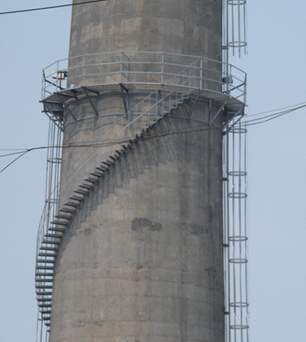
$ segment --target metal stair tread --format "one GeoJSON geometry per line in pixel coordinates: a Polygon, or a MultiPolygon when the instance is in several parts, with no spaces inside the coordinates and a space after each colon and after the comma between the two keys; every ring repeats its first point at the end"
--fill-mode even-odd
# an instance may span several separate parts
{"type": "MultiPolygon", "coordinates": [[[[68,225],[68,222],[67,221],[63,222],[64,221],[52,221],[51,224],[59,225],[64,226],[68,225]]],[[[48,228],[51,229],[51,228],[52,227],[48,228]]]]}
{"type": "Polygon", "coordinates": [[[90,190],[91,189],[94,187],[91,185],[87,185],[83,183],[84,184],[79,184],[78,187],[79,187],[90,190]]]}
{"type": "Polygon", "coordinates": [[[60,244],[60,240],[55,241],[53,240],[43,239],[42,242],[44,244],[60,244]]]}
{"type": "Polygon", "coordinates": [[[41,303],[43,304],[39,304],[37,305],[41,308],[50,308],[51,307],[51,303],[49,304],[41,303]]]}
{"type": "Polygon", "coordinates": [[[101,163],[107,164],[109,166],[113,164],[113,161],[108,159],[104,161],[101,163]]]}
{"type": "Polygon", "coordinates": [[[44,236],[45,237],[49,238],[47,237],[54,238],[59,238],[59,240],[62,236],[62,234],[51,234],[47,232],[44,236]]]}
{"type": "MultiPolygon", "coordinates": [[[[45,290],[51,289],[49,287],[43,288],[45,287],[38,288],[41,289],[36,291],[37,296],[43,295],[41,296],[47,296],[51,294],[52,294],[52,287],[50,292],[45,290]]],[[[50,300],[52,299],[44,298],[38,298],[38,301],[45,301],[50,300]]],[[[45,280],[45,282],[47,282],[51,283],[53,281],[49,280],[45,280]]],[[[40,282],[42,282],[41,280],[40,282]]],[[[52,285],[53,287],[53,284],[52,285]]]]}
{"type": "Polygon", "coordinates": [[[96,171],[94,171],[90,172],[90,174],[100,178],[103,174],[103,172],[99,172],[98,170],[96,171]]]}
{"type": "Polygon", "coordinates": [[[114,161],[118,159],[118,158],[115,154],[111,154],[110,156],[109,154],[109,158],[110,158],[114,161]]]}
{"type": "Polygon", "coordinates": [[[85,178],[84,180],[93,184],[97,182],[98,180],[98,178],[92,179],[94,178],[87,177],[89,178],[85,178]]]}
{"type": "Polygon", "coordinates": [[[57,254],[58,253],[53,253],[55,252],[51,253],[40,252],[39,251],[38,256],[50,256],[50,257],[54,256],[54,258],[57,254]]]}
{"type": "Polygon", "coordinates": [[[74,203],[70,201],[66,201],[64,205],[72,207],[76,209],[79,207],[79,203],[74,203]]]}
{"type": "Polygon", "coordinates": [[[87,190],[85,190],[77,188],[77,189],[74,190],[74,193],[78,193],[83,195],[87,195],[89,191],[87,190]]]}
{"type": "Polygon", "coordinates": [[[52,251],[58,250],[58,246],[57,245],[55,246],[49,246],[51,247],[45,246],[41,246],[40,249],[42,251],[50,251],[54,250],[52,251]]]}
{"type": "Polygon", "coordinates": [[[47,263],[52,264],[53,263],[54,264],[55,263],[55,259],[51,260],[41,259],[37,259],[36,262],[39,263],[47,263]]]}
{"type": "Polygon", "coordinates": [[[54,285],[43,285],[39,284],[41,285],[35,285],[36,289],[43,288],[51,288],[52,290],[53,286],[54,285]]]}
{"type": "MultiPolygon", "coordinates": [[[[59,213],[60,211],[69,213],[73,214],[74,213],[76,209],[74,207],[74,209],[62,207],[62,208],[59,209],[59,213]]],[[[64,205],[66,205],[65,203],[64,205]]]]}
{"type": "Polygon", "coordinates": [[[75,195],[71,195],[73,196],[69,196],[68,198],[79,202],[83,201],[84,197],[77,196],[75,195]]]}
{"type": "Polygon", "coordinates": [[[65,231],[66,228],[64,227],[49,227],[48,230],[50,231],[61,232],[65,231]]]}
{"type": "Polygon", "coordinates": [[[53,271],[52,273],[50,272],[51,273],[40,272],[36,272],[35,275],[37,276],[41,276],[48,277],[46,276],[53,277],[53,271]]]}
{"type": "Polygon", "coordinates": [[[108,160],[104,160],[100,162],[100,165],[103,165],[103,163],[108,170],[110,164],[108,164],[110,163],[106,161],[108,160]]]}
{"type": "Polygon", "coordinates": [[[67,216],[69,215],[59,214],[53,216],[56,218],[69,220],[71,217],[71,215],[67,216]]]}
{"type": "Polygon", "coordinates": [[[122,145],[126,151],[128,149],[132,146],[131,145],[130,143],[123,143],[122,145]]]}
{"type": "Polygon", "coordinates": [[[108,170],[108,166],[104,166],[103,164],[99,166],[97,166],[94,168],[102,172],[103,173],[108,170]]]}
{"type": "Polygon", "coordinates": [[[40,265],[36,265],[36,269],[46,269],[53,270],[54,269],[54,265],[52,266],[40,265]]]}

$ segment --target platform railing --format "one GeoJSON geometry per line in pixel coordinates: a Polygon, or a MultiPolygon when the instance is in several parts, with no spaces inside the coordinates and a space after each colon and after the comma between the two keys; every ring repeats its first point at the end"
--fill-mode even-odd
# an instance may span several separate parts
{"type": "Polygon", "coordinates": [[[109,85],[121,83],[128,85],[158,86],[162,84],[168,86],[177,86],[189,77],[189,74],[181,75],[181,80],[172,78],[184,68],[193,65],[192,70],[194,85],[195,88],[225,94],[237,99],[245,104],[246,98],[246,73],[233,65],[223,63],[219,61],[199,56],[195,56],[161,52],[148,52],[121,51],[117,52],[90,54],[59,60],[49,65],[43,70],[42,85],[42,100],[55,92],[63,91],[64,89],[85,86],[104,85],[109,85]]]}

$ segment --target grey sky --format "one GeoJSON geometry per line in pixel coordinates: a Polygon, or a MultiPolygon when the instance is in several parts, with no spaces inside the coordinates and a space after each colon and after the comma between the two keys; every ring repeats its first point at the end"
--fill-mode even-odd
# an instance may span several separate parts
{"type": "MultiPolygon", "coordinates": [[[[306,168],[304,120],[306,108],[267,123],[249,128],[248,139],[248,183],[249,283],[251,342],[271,342],[304,341],[306,334],[306,326],[303,319],[306,305],[305,287],[306,279],[306,253],[304,245],[306,238],[306,185],[304,172],[306,168]]],[[[46,145],[47,137],[48,119],[41,111],[40,97],[41,69],[59,58],[67,58],[71,9],[62,9],[4,16],[0,16],[0,73],[1,77],[0,88],[1,99],[0,114],[0,149],[27,148],[46,145]]],[[[44,201],[46,151],[30,152],[0,174],[0,227],[1,237],[0,260],[0,342],[35,341],[36,319],[36,306],[34,280],[36,233],[44,201]]],[[[248,114],[257,113],[306,101],[304,85],[306,78],[305,58],[306,52],[305,0],[248,0],[248,55],[240,59],[231,58],[231,62],[248,73],[248,114]]],[[[1,0],[0,11],[60,4],[65,4],[65,0],[1,0]]],[[[12,159],[0,158],[0,168],[12,159]]]]}

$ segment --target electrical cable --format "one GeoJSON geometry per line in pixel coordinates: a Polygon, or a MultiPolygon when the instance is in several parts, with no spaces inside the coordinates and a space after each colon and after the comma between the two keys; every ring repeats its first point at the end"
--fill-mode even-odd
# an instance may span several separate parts
{"type": "MultiPolygon", "coordinates": [[[[69,148],[92,147],[98,147],[109,146],[126,143],[129,140],[125,139],[116,139],[111,142],[103,141],[97,142],[91,142],[79,144],[71,144],[59,146],[46,146],[34,147],[29,149],[21,150],[13,152],[0,155],[0,157],[5,157],[14,155],[19,154],[14,160],[7,164],[4,168],[0,170],[0,174],[7,169],[11,165],[26,154],[32,151],[51,148],[69,148]]],[[[243,122],[246,126],[250,126],[264,123],[290,113],[299,109],[306,107],[305,102],[293,108],[290,106],[285,108],[292,108],[286,111],[278,112],[268,115],[254,119],[248,120],[244,120],[243,122]]],[[[230,124],[230,122],[220,127],[205,127],[179,131],[170,131],[141,138],[143,140],[147,140],[155,138],[178,134],[195,132],[199,131],[203,131],[215,129],[222,131],[230,124]]],[[[268,113],[269,112],[258,113],[259,114],[268,113]]],[[[256,113],[252,115],[257,115],[256,113]]],[[[269,111],[270,112],[274,111],[269,111]]]]}
{"type": "Polygon", "coordinates": [[[295,104],[288,106],[284,107],[271,110],[257,113],[251,114],[248,115],[248,117],[258,116],[259,115],[275,112],[277,111],[278,112],[282,110],[288,109],[294,107],[294,108],[298,106],[301,106],[306,104],[306,102],[302,102],[302,103],[295,104]]]}
{"type": "MultiPolygon", "coordinates": [[[[302,108],[306,107],[306,104],[302,104],[295,107],[284,111],[278,112],[268,115],[254,119],[249,120],[245,120],[246,125],[249,126],[253,125],[258,124],[264,123],[277,118],[281,116],[285,115],[302,108]]],[[[285,108],[289,108],[291,107],[287,107],[285,108]]],[[[267,113],[269,112],[264,112],[267,113]]],[[[271,110],[270,112],[272,112],[271,110]]]]}
{"type": "Polygon", "coordinates": [[[107,1],[109,0],[93,0],[89,1],[86,1],[78,3],[70,4],[57,5],[51,6],[34,8],[18,10],[8,11],[4,12],[0,12],[0,15],[14,14],[21,13],[38,11],[45,10],[61,8],[87,4],[98,2],[102,2],[107,1]]]}

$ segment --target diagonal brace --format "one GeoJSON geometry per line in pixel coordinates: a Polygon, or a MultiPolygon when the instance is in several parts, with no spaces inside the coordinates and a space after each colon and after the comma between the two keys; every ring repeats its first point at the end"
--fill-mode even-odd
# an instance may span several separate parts
{"type": "Polygon", "coordinates": [[[127,94],[128,96],[128,90],[121,82],[120,84],[121,92],[123,100],[123,102],[125,110],[126,115],[128,112],[128,105],[126,97],[127,94]]]}
{"type": "MultiPolygon", "coordinates": [[[[90,91],[94,92],[94,91],[91,90],[86,88],[87,87],[80,87],[83,89],[86,96],[89,102],[95,113],[97,117],[99,116],[98,112],[92,101],[90,95],[89,97],[88,91],[90,91]]],[[[95,92],[95,93],[97,94],[97,92],[95,92]]]]}
{"type": "Polygon", "coordinates": [[[67,109],[73,118],[75,122],[77,121],[75,116],[70,109],[66,104],[65,101],[62,100],[61,95],[62,94],[57,94],[60,101],[63,105],[64,108],[67,109]]]}
{"type": "Polygon", "coordinates": [[[215,115],[210,122],[210,126],[211,125],[222,110],[224,110],[224,108],[228,101],[228,97],[225,102],[223,104],[219,109],[217,113],[215,115]]]}

